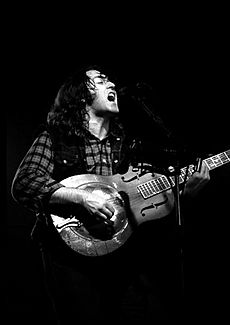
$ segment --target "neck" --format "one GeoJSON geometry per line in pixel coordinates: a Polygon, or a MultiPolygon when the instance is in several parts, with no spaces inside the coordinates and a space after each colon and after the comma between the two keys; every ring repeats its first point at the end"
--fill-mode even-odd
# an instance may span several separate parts
{"type": "Polygon", "coordinates": [[[94,135],[101,140],[107,136],[109,129],[110,119],[108,118],[97,116],[90,114],[89,125],[89,131],[94,135]]]}

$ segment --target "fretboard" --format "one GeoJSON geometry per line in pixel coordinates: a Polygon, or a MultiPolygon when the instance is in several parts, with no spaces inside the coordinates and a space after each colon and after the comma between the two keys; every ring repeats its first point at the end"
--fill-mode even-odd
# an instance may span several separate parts
{"type": "MultiPolygon", "coordinates": [[[[175,184],[175,176],[167,176],[163,175],[157,178],[153,179],[152,179],[137,186],[137,190],[140,192],[144,199],[146,199],[154,195],[158,194],[171,188],[176,185],[175,184]]],[[[230,162],[230,150],[228,150],[208,158],[204,160],[204,161],[208,168],[210,170],[214,169],[223,165],[230,162]]],[[[195,165],[190,165],[186,167],[185,167],[180,170],[179,180],[179,184],[180,184],[186,181],[191,177],[194,172],[195,165]]]]}

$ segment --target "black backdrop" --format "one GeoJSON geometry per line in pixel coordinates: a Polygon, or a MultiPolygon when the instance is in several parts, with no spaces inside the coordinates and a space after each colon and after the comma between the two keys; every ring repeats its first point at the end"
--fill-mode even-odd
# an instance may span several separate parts
{"type": "MultiPolygon", "coordinates": [[[[44,319],[44,313],[51,324],[53,317],[45,291],[38,252],[31,242],[29,237],[34,221],[33,217],[14,202],[10,193],[10,186],[17,167],[32,142],[34,133],[39,123],[43,122],[50,105],[59,87],[66,76],[82,62],[90,61],[89,50],[77,48],[73,43],[61,45],[52,38],[45,43],[39,38],[19,38],[14,42],[9,61],[8,78],[9,76],[7,104],[5,108],[7,117],[7,184],[8,262],[8,306],[10,315],[26,324],[35,324],[44,319]]],[[[218,47],[218,51],[214,53],[212,44],[204,48],[201,39],[195,48],[190,45],[170,48],[173,42],[167,45],[161,51],[157,46],[150,49],[144,44],[132,43],[132,47],[127,50],[117,43],[117,54],[107,50],[103,57],[97,51],[100,63],[104,61],[116,67],[116,71],[129,78],[126,82],[144,80],[151,85],[154,91],[154,99],[150,109],[156,109],[169,128],[173,130],[182,143],[203,154],[215,154],[230,148],[229,141],[229,125],[227,112],[229,106],[228,75],[229,69],[224,48],[218,47]]],[[[228,230],[230,165],[225,165],[211,172],[212,180],[195,206],[200,208],[191,212],[188,233],[188,245],[186,255],[186,272],[185,283],[190,306],[189,312],[201,311],[204,318],[223,313],[226,306],[224,298],[227,282],[228,230]]],[[[152,132],[152,121],[147,117],[145,112],[134,109],[122,112],[123,118],[132,131],[137,129],[142,132],[150,143],[155,141],[156,134],[152,132]]]]}

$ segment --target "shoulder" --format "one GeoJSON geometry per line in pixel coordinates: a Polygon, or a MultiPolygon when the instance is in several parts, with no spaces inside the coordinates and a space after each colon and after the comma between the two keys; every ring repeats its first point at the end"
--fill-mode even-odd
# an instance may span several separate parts
{"type": "Polygon", "coordinates": [[[33,141],[33,145],[49,147],[52,145],[52,141],[50,133],[46,130],[45,130],[41,132],[35,137],[34,143],[33,141]]]}

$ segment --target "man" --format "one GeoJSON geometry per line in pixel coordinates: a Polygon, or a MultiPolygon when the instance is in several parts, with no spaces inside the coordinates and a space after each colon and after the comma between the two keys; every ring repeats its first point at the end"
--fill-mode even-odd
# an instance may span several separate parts
{"type": "MultiPolygon", "coordinates": [[[[114,224],[115,206],[108,198],[99,191],[90,191],[81,186],[63,185],[63,180],[75,175],[92,174],[108,176],[127,171],[132,159],[132,146],[129,138],[119,120],[118,96],[115,86],[101,67],[93,66],[87,66],[72,76],[63,84],[48,115],[46,128],[37,137],[17,170],[12,186],[12,194],[15,199],[26,208],[37,214],[37,221],[32,234],[41,249],[48,288],[51,295],[55,310],[60,324],[66,324],[70,321],[82,324],[122,324],[131,321],[135,324],[148,324],[158,317],[167,318],[172,316],[154,314],[153,310],[154,306],[153,299],[149,299],[149,291],[152,286],[147,284],[138,264],[138,258],[145,263],[137,251],[138,236],[135,235],[124,243],[123,247],[102,256],[87,256],[73,250],[68,249],[53,230],[52,214],[68,214],[69,208],[78,210],[80,222],[89,224],[89,232],[96,234],[101,241],[116,237],[114,224]]],[[[202,164],[200,171],[195,172],[188,181],[183,192],[188,196],[197,193],[209,181],[209,173],[206,165],[202,164]]],[[[127,192],[126,198],[130,196],[127,192]]]]}

